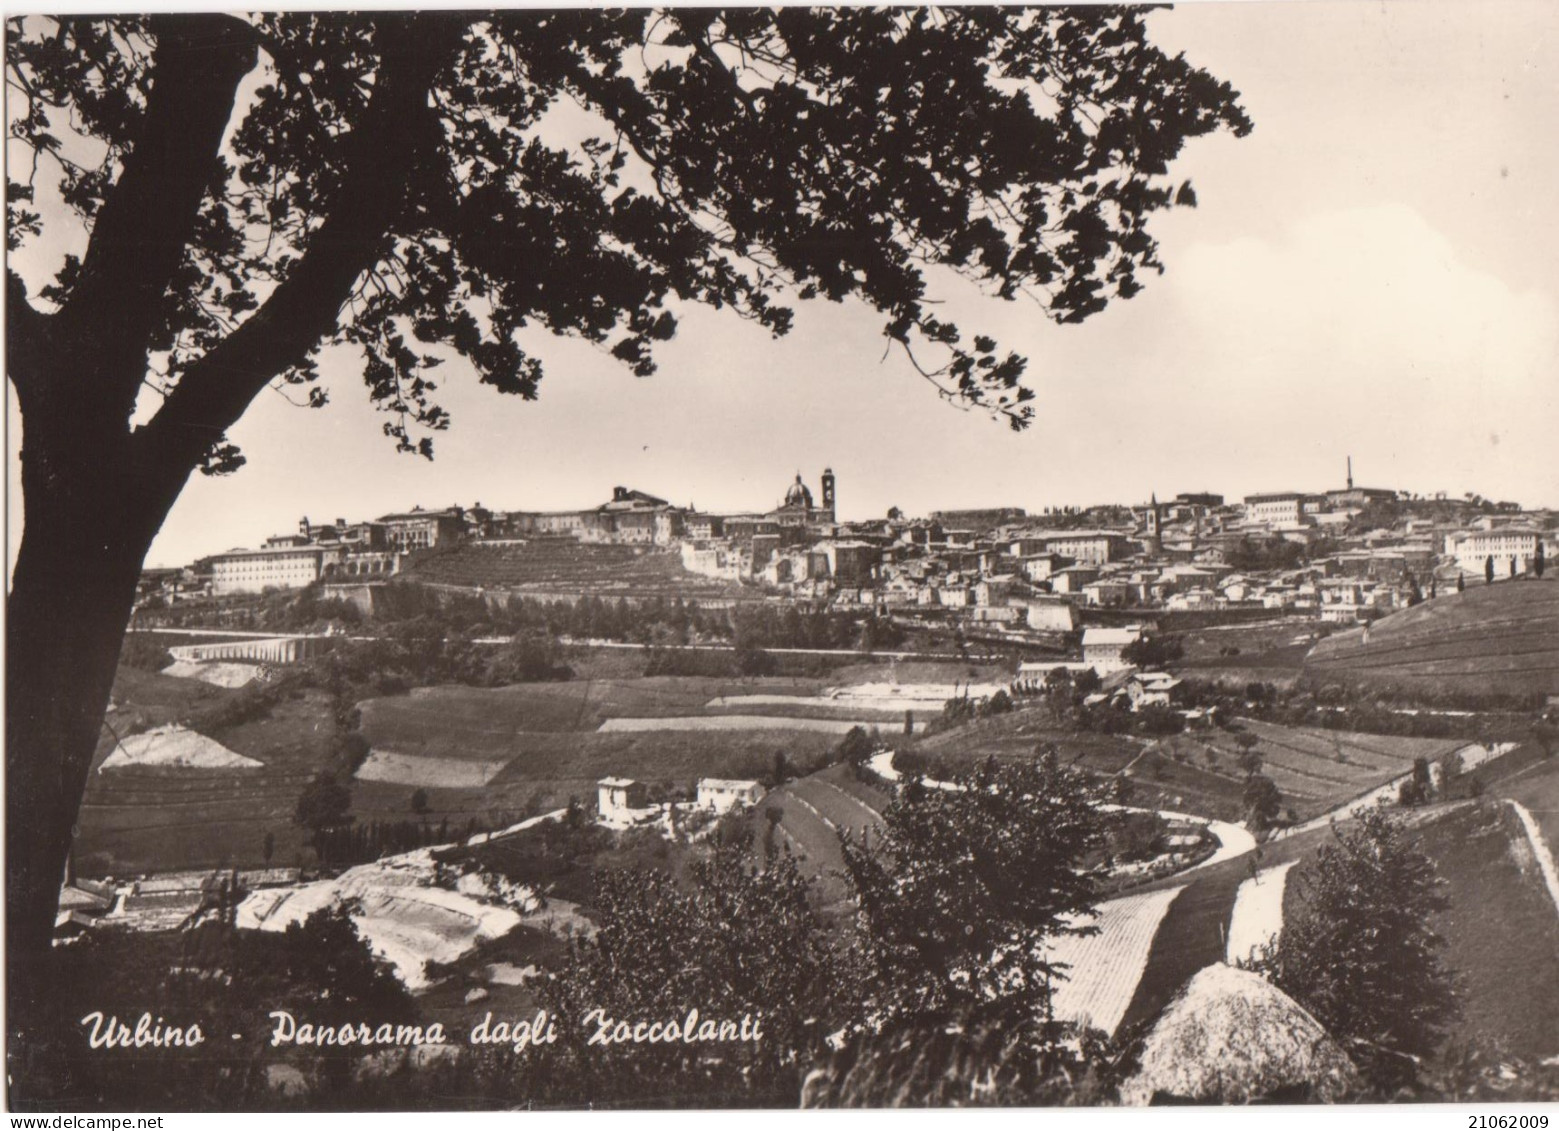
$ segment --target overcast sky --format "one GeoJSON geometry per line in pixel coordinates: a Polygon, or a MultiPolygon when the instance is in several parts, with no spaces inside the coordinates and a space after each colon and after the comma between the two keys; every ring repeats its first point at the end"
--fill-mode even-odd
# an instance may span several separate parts
{"type": "Polygon", "coordinates": [[[1241,90],[1255,132],[1192,142],[1173,172],[1194,181],[1200,205],[1156,218],[1167,274],[1082,326],[1055,327],[1030,304],[982,299],[951,278],[936,283],[957,321],[1027,355],[1039,415],[1026,433],[943,403],[897,353],[884,354],[880,317],[858,305],[801,304],[793,332],[779,341],[716,311],[688,311],[654,378],[637,379],[593,346],[538,337],[528,342],[549,366],[538,403],[513,401],[444,370],[443,401],[454,417],[432,463],[392,452],[349,353],[326,358],[331,406],[311,412],[264,393],[232,435],[249,461],[235,477],[192,480],[153,548],[147,564],[175,564],[294,528],[298,518],[355,520],[418,504],[552,509],[597,505],[621,484],[712,511],[770,507],[799,469],[814,489],[825,465],[837,473],[842,518],[868,519],[896,504],[912,515],[940,508],[1132,501],[1190,491],[1316,490],[1340,485],[1349,453],[1359,484],[1559,505],[1559,145],[1559,4],[1391,0],[1385,3],[1199,3],[1150,17],[1157,40],[1241,90]]]}

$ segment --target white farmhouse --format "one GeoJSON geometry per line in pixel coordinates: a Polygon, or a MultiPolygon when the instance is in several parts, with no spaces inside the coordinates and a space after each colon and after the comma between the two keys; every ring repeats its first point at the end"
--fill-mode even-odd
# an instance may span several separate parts
{"type": "Polygon", "coordinates": [[[598,781],[598,809],[601,822],[608,825],[626,825],[643,816],[648,807],[647,785],[632,779],[609,777],[598,781]]]}
{"type": "Polygon", "coordinates": [[[717,813],[723,813],[738,807],[749,807],[757,804],[765,794],[765,788],[756,781],[736,779],[717,779],[707,778],[698,780],[696,803],[698,807],[711,810],[717,813]]]}

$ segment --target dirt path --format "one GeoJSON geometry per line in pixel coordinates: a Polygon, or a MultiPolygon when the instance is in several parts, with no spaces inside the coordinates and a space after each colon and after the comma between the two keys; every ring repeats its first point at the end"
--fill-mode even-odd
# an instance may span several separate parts
{"type": "Polygon", "coordinates": [[[1254,877],[1243,882],[1237,890],[1229,926],[1228,942],[1225,960],[1230,964],[1249,959],[1258,948],[1268,945],[1283,930],[1283,905],[1287,875],[1297,861],[1291,861],[1275,867],[1264,869],[1254,877]]]}
{"type": "Polygon", "coordinates": [[[1555,858],[1530,811],[1518,801],[1507,799],[1507,803],[1512,807],[1521,821],[1544,879],[1549,894],[1555,906],[1556,911],[1559,911],[1559,868],[1556,864],[1555,858]]]}

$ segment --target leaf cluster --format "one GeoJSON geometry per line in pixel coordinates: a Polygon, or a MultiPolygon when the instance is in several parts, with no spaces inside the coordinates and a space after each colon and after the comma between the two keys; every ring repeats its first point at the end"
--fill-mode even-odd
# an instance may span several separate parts
{"type": "MultiPolygon", "coordinates": [[[[265,325],[275,342],[251,363],[279,391],[303,385],[304,403],[320,405],[318,351],[333,343],[358,350],[370,399],[389,416],[383,428],[400,449],[431,455],[431,435],[448,425],[433,370],[458,355],[499,392],[535,398],[544,367],[519,341],[528,326],[585,339],[644,376],[689,303],[731,310],[778,335],[790,329],[792,298],[860,299],[885,315],[884,333],[947,398],[984,409],[1021,429],[1033,417],[1024,359],[933,314],[928,269],[950,267],[1004,300],[1025,296],[1055,322],[1077,322],[1140,290],[1142,273],[1163,271],[1147,222],[1154,212],[1195,200],[1167,174],[1187,140],[1225,127],[1242,136],[1251,126],[1229,86],[1149,43],[1142,11],[1127,8],[989,9],[587,9],[474,13],[271,13],[235,23],[230,17],[15,18],[9,25],[6,80],[23,105],[10,134],[33,158],[27,182],[9,186],[12,249],[42,232],[34,185],[45,167],[88,235],[149,123],[164,38],[239,37],[254,43],[260,68],[234,97],[230,125],[147,341],[147,382],[166,396],[247,322],[265,325]],[[381,101],[414,108],[388,124],[381,101]]],[[[205,471],[233,471],[243,458],[221,434],[235,417],[229,405],[212,417],[205,471]]],[[[67,258],[43,298],[68,305],[81,265],[67,258]]]]}

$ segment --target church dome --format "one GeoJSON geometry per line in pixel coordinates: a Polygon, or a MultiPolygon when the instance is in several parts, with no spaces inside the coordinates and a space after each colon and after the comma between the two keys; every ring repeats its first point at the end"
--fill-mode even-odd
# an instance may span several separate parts
{"type": "Polygon", "coordinates": [[[784,501],[786,506],[804,506],[810,509],[813,505],[813,499],[809,489],[804,484],[798,472],[795,482],[787,490],[784,501]]]}

